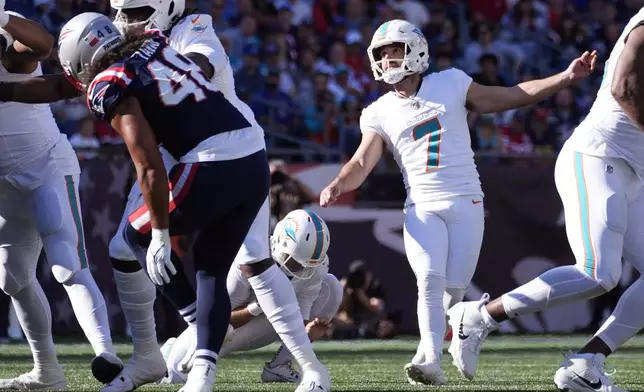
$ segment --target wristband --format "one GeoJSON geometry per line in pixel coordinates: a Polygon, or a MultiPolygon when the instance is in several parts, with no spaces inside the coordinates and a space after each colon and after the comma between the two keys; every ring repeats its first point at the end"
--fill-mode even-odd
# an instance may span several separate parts
{"type": "Polygon", "coordinates": [[[155,239],[165,243],[169,243],[170,242],[169,229],[156,229],[152,228],[151,233],[152,239],[155,239]]]}
{"type": "Polygon", "coordinates": [[[264,313],[263,312],[263,311],[259,305],[256,301],[255,301],[248,304],[247,309],[250,314],[256,317],[264,313]]]}

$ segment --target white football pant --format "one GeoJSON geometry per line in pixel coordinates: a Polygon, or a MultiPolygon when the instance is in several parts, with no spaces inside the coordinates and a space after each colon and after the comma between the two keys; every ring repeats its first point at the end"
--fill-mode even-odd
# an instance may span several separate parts
{"type": "Polygon", "coordinates": [[[445,310],[443,302],[445,297],[449,303],[446,307],[459,302],[463,297],[476,269],[484,232],[484,208],[481,196],[460,196],[445,200],[409,206],[405,212],[404,239],[406,254],[417,280],[418,292],[418,317],[421,340],[416,354],[411,363],[419,365],[440,361],[446,328],[445,310]]]}

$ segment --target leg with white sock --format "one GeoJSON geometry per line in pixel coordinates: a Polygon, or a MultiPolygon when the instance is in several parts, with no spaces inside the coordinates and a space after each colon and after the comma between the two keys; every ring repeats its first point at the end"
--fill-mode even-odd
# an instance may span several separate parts
{"type": "MultiPolygon", "coordinates": [[[[313,320],[317,318],[325,319],[331,321],[337,313],[342,301],[343,293],[343,287],[341,283],[333,274],[327,273],[322,280],[319,292],[311,307],[309,320],[313,320]]],[[[283,343],[277,351],[271,361],[266,364],[262,373],[262,380],[266,382],[279,381],[295,382],[299,380],[300,376],[291,366],[294,361],[293,356],[283,343]]]]}
{"type": "Polygon", "coordinates": [[[293,287],[288,278],[273,261],[269,260],[268,262],[262,262],[242,266],[242,271],[249,276],[248,280],[254,291],[258,302],[265,315],[284,344],[289,350],[304,373],[302,384],[309,383],[319,383],[329,389],[330,380],[326,369],[317,358],[305,328],[304,323],[293,287]],[[259,265],[267,263],[271,266],[262,271],[263,267],[259,265]]]}
{"type": "MultiPolygon", "coordinates": [[[[614,391],[618,391],[611,379],[605,375],[603,368],[605,359],[644,328],[644,313],[640,311],[644,306],[644,278],[640,277],[621,296],[614,310],[608,319],[601,327],[590,341],[576,353],[569,353],[555,374],[554,381],[560,390],[566,387],[574,392],[579,375],[592,382],[600,380],[605,387],[609,387],[614,391]]],[[[642,274],[644,270],[644,224],[641,219],[628,219],[624,241],[623,258],[632,265],[642,274]]],[[[644,192],[640,191],[636,200],[628,206],[628,217],[640,217],[644,212],[644,192]]]]}
{"type": "Polygon", "coordinates": [[[535,279],[489,303],[487,293],[480,302],[465,302],[457,305],[449,311],[451,328],[460,328],[467,339],[453,339],[450,349],[457,367],[466,378],[472,379],[475,375],[482,342],[489,333],[499,327],[499,322],[525,314],[537,312],[564,303],[589,299],[610,291],[618,284],[621,273],[621,260],[628,215],[628,206],[634,199],[639,181],[630,167],[623,160],[592,157],[565,148],[558,157],[555,173],[556,184],[564,206],[567,237],[577,262],[575,266],[558,267],[544,273],[535,279]]]}
{"type": "Polygon", "coordinates": [[[34,367],[32,371],[12,379],[0,380],[0,389],[16,388],[33,389],[44,387],[56,389],[66,389],[65,377],[57,359],[51,332],[51,312],[49,303],[36,277],[37,262],[42,248],[40,237],[31,218],[27,212],[23,194],[6,181],[0,179],[0,191],[4,196],[0,205],[0,263],[0,289],[12,298],[12,304],[30,347],[34,361],[34,367]]]}
{"type": "Polygon", "coordinates": [[[418,300],[417,304],[418,320],[421,339],[416,354],[410,363],[405,366],[405,372],[410,383],[417,384],[441,385],[447,383],[441,365],[442,347],[446,329],[443,299],[446,287],[446,265],[448,257],[448,232],[446,223],[441,217],[430,211],[413,206],[407,209],[405,216],[404,234],[405,249],[408,260],[416,277],[418,289],[418,300]]]}
{"type": "Polygon", "coordinates": [[[92,364],[93,375],[102,383],[108,382],[119,373],[123,365],[121,361],[115,354],[111,338],[108,314],[104,299],[89,270],[83,230],[82,219],[78,190],[79,175],[66,175],[50,177],[44,184],[33,191],[27,201],[38,231],[42,239],[44,249],[54,277],[66,290],[78,321],[97,356],[92,364]]]}

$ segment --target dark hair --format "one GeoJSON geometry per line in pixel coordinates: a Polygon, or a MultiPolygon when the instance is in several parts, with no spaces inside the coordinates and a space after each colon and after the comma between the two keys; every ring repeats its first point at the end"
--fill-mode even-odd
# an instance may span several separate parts
{"type": "Polygon", "coordinates": [[[155,37],[157,33],[152,33],[138,34],[130,32],[125,34],[123,42],[115,47],[114,49],[103,56],[97,63],[90,67],[86,77],[81,81],[84,85],[88,86],[98,74],[108,68],[108,67],[122,59],[130,56],[140,49],[145,42],[155,37]]]}

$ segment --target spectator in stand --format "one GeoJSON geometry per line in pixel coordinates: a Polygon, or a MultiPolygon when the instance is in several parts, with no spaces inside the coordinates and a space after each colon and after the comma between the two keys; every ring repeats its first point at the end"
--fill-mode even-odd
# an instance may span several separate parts
{"type": "MultiPolygon", "coordinates": [[[[251,106],[259,123],[270,131],[285,134],[293,134],[295,130],[294,104],[289,95],[279,89],[280,73],[278,70],[270,70],[265,79],[264,89],[258,94],[251,98],[251,106]]],[[[272,147],[279,147],[277,144],[272,147]]]]}
{"type": "Polygon", "coordinates": [[[55,7],[46,13],[42,18],[40,22],[54,37],[58,37],[61,29],[66,22],[78,13],[74,6],[74,0],[55,0],[55,7]]]}
{"type": "Polygon", "coordinates": [[[469,0],[469,9],[471,18],[473,22],[486,21],[498,23],[508,10],[508,0],[469,0]]]}
{"type": "Polygon", "coordinates": [[[482,115],[476,123],[476,131],[475,135],[476,137],[477,151],[494,152],[501,152],[502,146],[498,128],[496,124],[493,116],[487,115],[482,115]]]}
{"type": "Polygon", "coordinates": [[[258,36],[258,28],[256,19],[251,15],[242,15],[239,26],[228,30],[221,35],[230,41],[230,49],[227,53],[232,63],[238,64],[244,54],[244,49],[250,46],[259,46],[261,42],[258,36]]]}
{"type": "Polygon", "coordinates": [[[511,114],[506,115],[511,118],[501,130],[501,138],[502,146],[501,150],[503,153],[514,154],[524,154],[533,152],[533,147],[531,139],[524,131],[523,124],[516,111],[511,114]]]}
{"type": "Polygon", "coordinates": [[[430,21],[430,14],[427,8],[427,3],[415,0],[388,0],[388,4],[395,10],[403,13],[405,19],[422,30],[427,26],[430,21]]]}
{"type": "Polygon", "coordinates": [[[270,232],[272,233],[276,224],[280,221],[290,212],[294,210],[303,208],[312,203],[314,196],[310,188],[306,185],[302,183],[289,173],[285,161],[281,160],[271,160],[269,163],[271,178],[270,199],[271,219],[271,227],[270,232]]]}
{"type": "Polygon", "coordinates": [[[77,156],[79,160],[83,160],[96,158],[98,155],[97,151],[101,145],[96,135],[94,116],[87,116],[79,122],[79,131],[71,136],[69,140],[72,146],[76,149],[80,149],[83,151],[77,151],[77,156]]]}
{"type": "Polygon", "coordinates": [[[485,54],[491,54],[496,56],[499,63],[498,67],[503,73],[507,72],[512,74],[516,74],[523,64],[525,57],[520,47],[511,43],[495,38],[493,29],[491,25],[487,23],[483,23],[476,25],[473,29],[473,39],[466,47],[464,51],[464,57],[465,71],[471,74],[480,71],[479,64],[481,57],[485,54]]]}
{"type": "Polygon", "coordinates": [[[348,274],[341,279],[344,289],[343,299],[338,313],[332,325],[334,330],[333,337],[341,339],[372,338],[389,339],[394,337],[396,332],[396,326],[399,322],[400,315],[395,312],[389,312],[386,305],[384,291],[379,281],[360,259],[350,264],[348,274]]]}
{"type": "Polygon", "coordinates": [[[479,59],[479,63],[480,71],[472,76],[474,82],[486,86],[507,86],[505,81],[498,72],[498,58],[493,54],[489,53],[482,55],[479,59]]]}
{"type": "Polygon", "coordinates": [[[550,118],[550,122],[556,134],[559,141],[557,151],[569,137],[581,121],[582,117],[579,108],[575,99],[575,93],[573,88],[567,88],[558,92],[554,98],[554,106],[550,118]]]}
{"type": "Polygon", "coordinates": [[[528,114],[525,125],[526,133],[529,136],[534,152],[542,154],[552,154],[558,151],[559,140],[555,131],[551,128],[548,120],[549,118],[549,114],[548,110],[541,108],[537,108],[528,114]]]}
{"type": "Polygon", "coordinates": [[[252,96],[264,90],[264,77],[261,73],[259,55],[260,48],[256,45],[250,44],[245,46],[243,53],[243,64],[242,68],[235,72],[234,78],[236,91],[238,95],[243,101],[248,102],[252,96]]]}

